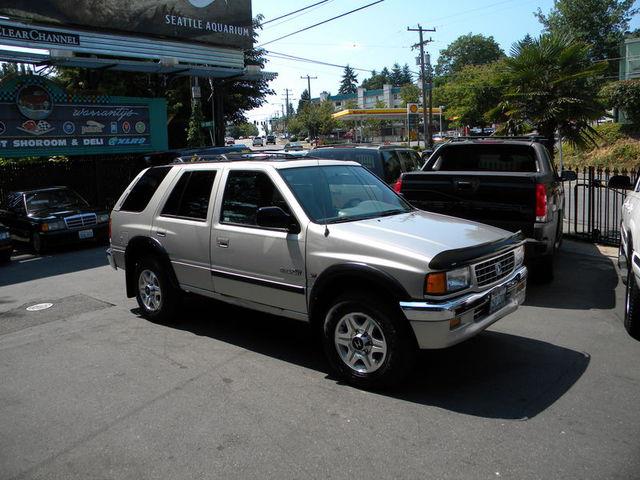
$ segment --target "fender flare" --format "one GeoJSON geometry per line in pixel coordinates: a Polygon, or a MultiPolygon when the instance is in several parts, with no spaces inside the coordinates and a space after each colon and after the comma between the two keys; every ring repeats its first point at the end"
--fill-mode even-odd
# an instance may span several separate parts
{"type": "Polygon", "coordinates": [[[136,297],[135,260],[143,256],[153,256],[161,261],[169,273],[170,280],[174,287],[180,288],[168,254],[162,245],[157,240],[150,237],[142,236],[135,236],[128,243],[125,252],[125,265],[126,293],[128,298],[136,297]]]}

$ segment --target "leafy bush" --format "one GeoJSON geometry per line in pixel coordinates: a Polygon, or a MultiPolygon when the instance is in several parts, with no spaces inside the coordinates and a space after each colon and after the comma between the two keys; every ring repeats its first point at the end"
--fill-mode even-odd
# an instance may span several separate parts
{"type": "Polygon", "coordinates": [[[627,80],[609,83],[602,88],[600,94],[604,101],[611,107],[623,110],[627,118],[633,123],[640,126],[640,80],[627,80]]]}

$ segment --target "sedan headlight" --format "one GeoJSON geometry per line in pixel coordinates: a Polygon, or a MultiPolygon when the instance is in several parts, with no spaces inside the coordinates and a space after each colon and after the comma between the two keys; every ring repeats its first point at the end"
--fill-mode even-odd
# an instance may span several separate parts
{"type": "Polygon", "coordinates": [[[66,225],[64,221],[62,220],[58,220],[60,221],[49,222],[41,224],[41,231],[45,232],[54,231],[65,229],[66,229],[66,225]]]}
{"type": "Polygon", "coordinates": [[[105,223],[109,221],[110,214],[101,214],[97,216],[97,222],[100,223],[105,223]]]}
{"type": "Polygon", "coordinates": [[[514,258],[515,268],[517,268],[522,265],[523,265],[524,262],[525,252],[524,246],[520,246],[514,250],[514,258]]]}
{"type": "Polygon", "coordinates": [[[471,285],[471,273],[469,267],[465,267],[447,272],[440,272],[428,274],[425,281],[425,294],[430,295],[440,295],[460,291],[470,287],[471,285]]]}

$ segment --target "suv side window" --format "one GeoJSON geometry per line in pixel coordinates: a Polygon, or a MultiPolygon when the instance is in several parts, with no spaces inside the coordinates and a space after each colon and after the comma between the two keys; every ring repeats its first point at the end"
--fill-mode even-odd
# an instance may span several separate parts
{"type": "Polygon", "coordinates": [[[172,167],[157,167],[148,169],[134,186],[121,206],[121,210],[136,213],[142,212],[147,206],[157,189],[164,179],[172,167]]]}
{"type": "Polygon", "coordinates": [[[402,171],[399,157],[397,152],[393,151],[388,151],[382,150],[383,161],[384,175],[384,180],[388,183],[393,183],[397,181],[401,175],[402,171]]]}
{"type": "Polygon", "coordinates": [[[201,221],[206,221],[216,171],[185,171],[175,186],[163,208],[161,215],[190,219],[201,221]]]}
{"type": "Polygon", "coordinates": [[[223,199],[223,204],[221,212],[221,223],[257,227],[256,218],[257,210],[262,207],[273,206],[279,207],[291,216],[290,210],[286,202],[267,174],[259,171],[229,171],[223,199]]]}

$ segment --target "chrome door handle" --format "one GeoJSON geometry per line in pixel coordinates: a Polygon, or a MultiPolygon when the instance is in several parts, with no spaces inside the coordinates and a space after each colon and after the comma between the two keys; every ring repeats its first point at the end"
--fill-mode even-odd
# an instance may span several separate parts
{"type": "Polygon", "coordinates": [[[218,237],[217,240],[217,245],[222,248],[228,248],[229,246],[229,239],[227,238],[222,238],[218,237]]]}
{"type": "Polygon", "coordinates": [[[159,237],[166,237],[166,233],[167,232],[163,231],[158,230],[157,232],[156,230],[156,235],[159,237]]]}

